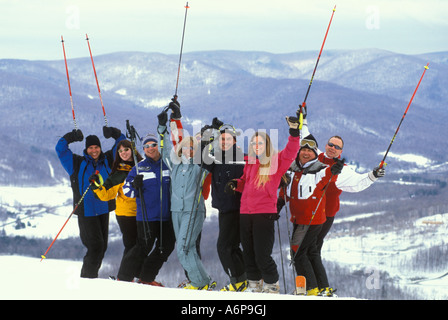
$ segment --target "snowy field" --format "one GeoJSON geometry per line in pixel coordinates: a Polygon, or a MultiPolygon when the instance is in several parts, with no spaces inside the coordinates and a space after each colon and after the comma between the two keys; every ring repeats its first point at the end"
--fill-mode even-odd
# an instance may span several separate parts
{"type": "MultiPolygon", "coordinates": [[[[79,277],[82,262],[45,259],[33,258],[17,256],[0,256],[0,264],[2,272],[0,272],[0,300],[33,300],[37,299],[50,300],[158,300],[285,300],[338,299],[336,298],[308,297],[289,295],[281,295],[258,293],[241,293],[210,291],[199,291],[171,288],[163,288],[133,283],[122,282],[105,279],[83,279],[79,277]]],[[[345,298],[341,300],[353,300],[345,298]]]]}

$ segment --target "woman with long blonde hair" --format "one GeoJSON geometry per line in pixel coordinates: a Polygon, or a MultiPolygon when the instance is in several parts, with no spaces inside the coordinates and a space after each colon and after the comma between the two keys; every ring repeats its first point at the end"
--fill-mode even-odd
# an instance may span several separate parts
{"type": "Polygon", "coordinates": [[[295,117],[287,117],[290,135],[286,147],[281,151],[276,151],[268,134],[258,131],[251,137],[247,161],[241,178],[230,181],[227,185],[227,192],[233,191],[242,192],[240,214],[240,230],[243,255],[249,284],[248,291],[257,292],[279,293],[279,289],[277,265],[271,256],[275,237],[274,221],[278,218],[277,209],[277,192],[281,178],[286,172],[295,158],[300,147],[299,126],[299,120],[295,117]]]}

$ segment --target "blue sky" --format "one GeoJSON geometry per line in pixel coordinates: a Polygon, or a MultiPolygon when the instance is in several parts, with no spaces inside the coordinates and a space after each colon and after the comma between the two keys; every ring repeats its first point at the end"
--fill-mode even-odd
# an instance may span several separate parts
{"type": "MultiPolygon", "coordinates": [[[[190,0],[189,5],[184,48],[184,52],[211,50],[265,51],[275,53],[285,53],[306,50],[319,50],[334,6],[337,6],[325,49],[344,49],[377,48],[408,54],[414,54],[439,51],[448,51],[448,1],[440,0],[314,0],[190,0]]],[[[0,59],[9,58],[36,60],[63,59],[60,37],[64,36],[68,58],[89,56],[84,34],[88,34],[94,55],[120,51],[139,51],[179,54],[186,0],[178,0],[0,0],[0,59]]]]}

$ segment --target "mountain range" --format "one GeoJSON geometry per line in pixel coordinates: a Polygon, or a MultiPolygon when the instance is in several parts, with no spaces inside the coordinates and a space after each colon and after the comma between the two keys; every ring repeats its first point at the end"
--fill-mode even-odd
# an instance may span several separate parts
{"type": "MultiPolygon", "coordinates": [[[[445,105],[448,100],[448,52],[407,55],[376,49],[327,51],[322,54],[307,100],[309,128],[323,150],[326,140],[333,135],[341,135],[345,140],[344,157],[363,171],[378,165],[393,136],[427,63],[429,67],[391,149],[388,161],[390,172],[430,171],[447,172],[448,155],[443,152],[448,146],[443,134],[448,113],[445,105]],[[415,161],[416,157],[425,158],[424,165],[415,161]],[[402,161],[407,155],[412,160],[402,161]]],[[[304,98],[318,55],[311,51],[280,54],[234,51],[185,52],[179,72],[178,94],[185,127],[192,133],[216,117],[244,132],[250,129],[278,129],[278,148],[283,148],[288,132],[284,116],[293,115],[304,98]]],[[[59,138],[74,128],[64,60],[44,61],[0,59],[0,138],[0,147],[4,150],[0,162],[0,178],[3,185],[52,185],[67,177],[55,154],[54,147],[59,138]]],[[[94,57],[95,65],[106,113],[104,118],[90,58],[70,59],[68,46],[68,66],[77,127],[86,135],[98,134],[105,150],[113,144],[102,136],[102,127],[106,123],[125,132],[127,119],[136,128],[140,136],[156,131],[157,115],[169,103],[176,89],[179,56],[158,53],[120,52],[94,57]]],[[[70,146],[74,152],[81,153],[85,143],[75,143],[70,146]]],[[[245,137],[243,148],[250,137],[245,137]]]]}

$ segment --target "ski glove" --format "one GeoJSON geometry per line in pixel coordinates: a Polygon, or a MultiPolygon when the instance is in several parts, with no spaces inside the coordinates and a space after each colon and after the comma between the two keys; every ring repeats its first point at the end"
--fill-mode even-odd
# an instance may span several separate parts
{"type": "Polygon", "coordinates": [[[286,120],[290,129],[289,130],[290,135],[294,137],[298,137],[300,134],[300,130],[301,124],[299,118],[291,116],[289,118],[287,115],[286,120]]]}
{"type": "Polygon", "coordinates": [[[224,189],[224,192],[230,194],[235,194],[235,191],[237,187],[237,180],[235,179],[233,179],[228,182],[227,183],[224,189]]]}
{"type": "Polygon", "coordinates": [[[385,176],[385,169],[378,166],[373,169],[373,174],[375,178],[380,178],[385,176]]]}
{"type": "Polygon", "coordinates": [[[332,175],[339,175],[344,167],[345,159],[342,159],[342,160],[334,158],[335,162],[331,167],[331,171],[332,175]]]}
{"type": "Polygon", "coordinates": [[[89,178],[89,182],[92,183],[92,189],[102,188],[100,187],[102,186],[104,181],[103,180],[102,176],[99,174],[92,174],[89,178]]]}
{"type": "Polygon", "coordinates": [[[121,130],[113,127],[103,126],[103,134],[106,139],[112,138],[111,137],[115,139],[115,140],[119,138],[121,134],[121,130]]]}
{"type": "Polygon", "coordinates": [[[223,125],[225,124],[221,121],[217,119],[219,118],[215,117],[212,121],[212,123],[211,127],[215,129],[219,130],[222,125],[223,125]]]}
{"type": "Polygon", "coordinates": [[[169,104],[168,108],[172,110],[172,112],[170,118],[173,119],[181,119],[182,116],[180,110],[180,104],[175,100],[169,104]]]}
{"type": "Polygon", "coordinates": [[[302,112],[303,119],[306,119],[307,113],[307,108],[306,103],[301,104],[303,105],[299,105],[299,109],[296,112],[297,117],[300,118],[300,112],[302,112]]]}
{"type": "Polygon", "coordinates": [[[136,175],[132,183],[133,187],[138,190],[139,189],[143,187],[143,175],[141,174],[137,174],[139,175],[136,175]]]}
{"type": "Polygon", "coordinates": [[[166,111],[162,111],[157,117],[158,119],[158,124],[161,126],[166,126],[167,120],[168,120],[167,113],[166,111]]]}
{"type": "Polygon", "coordinates": [[[75,129],[70,132],[64,135],[63,137],[69,144],[73,142],[82,141],[84,137],[82,131],[79,129],[75,129]]]}

